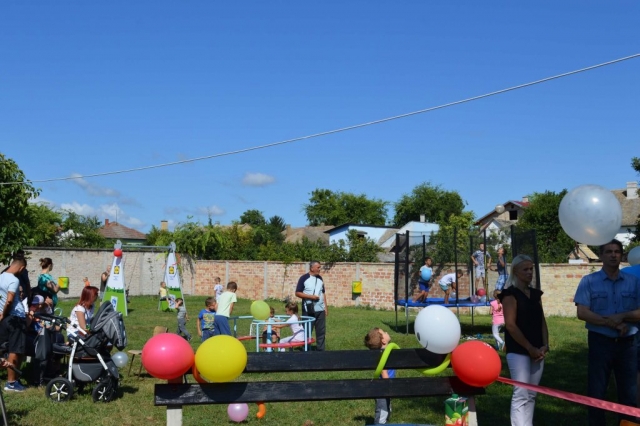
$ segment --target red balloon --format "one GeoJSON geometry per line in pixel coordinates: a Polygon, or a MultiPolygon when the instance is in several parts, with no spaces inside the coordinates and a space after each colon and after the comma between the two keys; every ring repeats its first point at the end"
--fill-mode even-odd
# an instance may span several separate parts
{"type": "Polygon", "coordinates": [[[479,341],[468,341],[456,347],[451,355],[451,363],[454,373],[464,382],[469,385],[479,387],[484,387],[494,382],[498,377],[501,371],[501,360],[496,350],[486,343],[479,341]]]}
{"type": "Polygon", "coordinates": [[[160,379],[170,380],[181,376],[190,369],[194,363],[194,351],[188,342],[182,337],[172,333],[161,333],[149,339],[142,349],[141,361],[146,370],[153,376],[160,379]]]}
{"type": "Polygon", "coordinates": [[[486,290],[483,288],[479,288],[476,293],[477,293],[477,295],[481,297],[486,295],[486,290]]]}
{"type": "Polygon", "coordinates": [[[121,249],[115,249],[113,253],[115,257],[121,257],[123,252],[122,251],[121,249]]]}

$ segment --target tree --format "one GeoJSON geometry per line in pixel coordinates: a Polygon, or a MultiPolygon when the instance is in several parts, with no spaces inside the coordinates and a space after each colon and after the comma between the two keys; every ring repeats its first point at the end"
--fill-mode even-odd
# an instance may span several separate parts
{"type": "Polygon", "coordinates": [[[107,240],[98,232],[102,225],[97,216],[84,216],[68,210],[63,212],[63,219],[58,237],[59,244],[64,247],[89,248],[99,248],[108,247],[107,240]]]}
{"type": "Polygon", "coordinates": [[[388,202],[378,199],[370,199],[364,194],[357,195],[352,193],[336,192],[326,189],[315,189],[312,193],[308,204],[302,205],[310,226],[318,226],[322,224],[337,226],[346,223],[364,224],[373,225],[385,225],[387,218],[387,208],[388,202]]]}
{"type": "Polygon", "coordinates": [[[536,231],[538,254],[540,262],[553,263],[563,263],[567,261],[567,256],[575,246],[575,242],[565,233],[560,224],[558,214],[560,202],[567,192],[566,188],[559,193],[548,191],[541,193],[535,193],[529,197],[529,205],[518,222],[519,229],[535,229],[536,231]]]}
{"type": "Polygon", "coordinates": [[[400,227],[411,221],[416,221],[420,220],[420,215],[424,213],[426,222],[439,223],[453,215],[461,215],[463,211],[465,204],[458,192],[454,191],[447,191],[438,186],[434,186],[429,182],[425,182],[415,187],[410,194],[404,194],[395,205],[395,215],[393,221],[393,226],[400,227]]]}
{"type": "Polygon", "coordinates": [[[58,211],[51,208],[48,204],[38,203],[30,203],[28,208],[27,219],[29,234],[28,245],[38,247],[54,247],[59,246],[58,234],[62,224],[62,214],[58,211]]]}
{"type": "Polygon", "coordinates": [[[12,253],[28,244],[30,233],[27,225],[29,218],[29,200],[36,198],[41,191],[33,187],[30,181],[26,180],[25,175],[15,162],[0,153],[0,259],[7,261],[12,253]]]}
{"type": "Polygon", "coordinates": [[[240,224],[248,224],[252,226],[261,226],[266,224],[266,221],[261,211],[255,209],[251,209],[246,211],[241,215],[240,220],[240,224]]]}

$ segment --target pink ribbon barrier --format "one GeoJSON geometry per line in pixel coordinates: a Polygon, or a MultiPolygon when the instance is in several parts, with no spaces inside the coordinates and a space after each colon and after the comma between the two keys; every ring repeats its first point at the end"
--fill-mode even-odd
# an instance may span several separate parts
{"type": "Polygon", "coordinates": [[[533,391],[572,402],[597,408],[636,417],[640,417],[640,408],[632,407],[612,402],[600,400],[595,398],[558,390],[542,386],[529,384],[501,377],[498,377],[496,380],[503,383],[524,388],[533,391]]]}

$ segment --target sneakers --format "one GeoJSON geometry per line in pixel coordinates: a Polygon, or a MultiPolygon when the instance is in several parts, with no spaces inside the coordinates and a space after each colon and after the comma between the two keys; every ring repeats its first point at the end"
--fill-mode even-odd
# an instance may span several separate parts
{"type": "Polygon", "coordinates": [[[27,389],[18,381],[13,382],[9,382],[7,381],[4,388],[5,391],[19,392],[23,392],[27,389]]]}

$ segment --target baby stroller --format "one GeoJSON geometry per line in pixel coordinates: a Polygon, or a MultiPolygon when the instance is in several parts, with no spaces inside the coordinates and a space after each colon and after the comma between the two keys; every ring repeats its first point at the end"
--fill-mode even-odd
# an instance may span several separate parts
{"type": "MultiPolygon", "coordinates": [[[[78,335],[69,335],[70,350],[67,377],[56,377],[49,381],[46,387],[45,395],[55,402],[63,402],[72,398],[74,391],[74,385],[83,386],[87,383],[96,382],[92,395],[94,402],[109,402],[114,398],[118,390],[120,377],[118,369],[110,357],[110,351],[113,345],[119,350],[125,349],[127,342],[126,331],[121,313],[114,310],[113,306],[108,302],[102,304],[90,323],[90,334],[84,334],[80,331],[78,335]]],[[[64,320],[64,327],[69,321],[65,318],[39,314],[45,320],[49,317],[59,321],[64,320]]]]}

